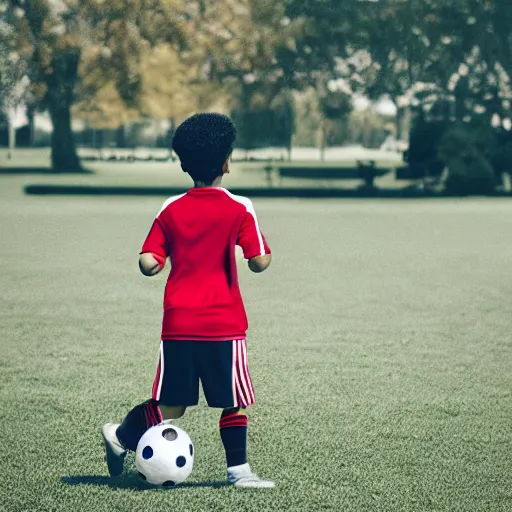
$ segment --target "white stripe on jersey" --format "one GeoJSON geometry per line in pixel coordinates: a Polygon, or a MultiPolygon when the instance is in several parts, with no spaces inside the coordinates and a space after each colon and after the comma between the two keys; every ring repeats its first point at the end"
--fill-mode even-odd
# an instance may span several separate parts
{"type": "Polygon", "coordinates": [[[158,218],[161,213],[172,203],[177,200],[180,199],[186,195],[186,193],[179,195],[170,197],[166,200],[158,213],[155,218],[158,218]]]}
{"type": "Polygon", "coordinates": [[[221,188],[227,195],[237,202],[244,205],[247,211],[253,216],[257,233],[260,250],[260,254],[261,256],[265,255],[265,250],[263,240],[259,226],[255,210],[251,200],[248,198],[243,196],[235,195],[223,188],[221,188]]]}

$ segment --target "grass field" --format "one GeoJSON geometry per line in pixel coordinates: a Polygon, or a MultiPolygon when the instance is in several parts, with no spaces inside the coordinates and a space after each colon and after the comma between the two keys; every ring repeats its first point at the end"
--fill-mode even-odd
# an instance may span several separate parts
{"type": "Polygon", "coordinates": [[[262,276],[243,271],[240,276],[250,321],[249,358],[258,403],[249,412],[249,458],[256,472],[277,482],[275,491],[244,491],[207,484],[225,479],[223,452],[217,429],[218,413],[201,404],[176,423],[190,433],[196,447],[195,469],[186,485],[169,490],[147,488],[137,477],[132,456],[128,459],[126,474],[116,480],[108,478],[98,429],[106,421],[120,421],[129,409],[149,396],[155,368],[165,276],[147,280],[137,272],[137,255],[141,242],[164,198],[24,197],[20,191],[27,177],[0,176],[0,382],[1,448],[0,511],[193,511],[477,511],[512,511],[512,265],[512,201],[504,199],[431,200],[255,200],[260,222],[275,255],[273,266],[262,276]]]}

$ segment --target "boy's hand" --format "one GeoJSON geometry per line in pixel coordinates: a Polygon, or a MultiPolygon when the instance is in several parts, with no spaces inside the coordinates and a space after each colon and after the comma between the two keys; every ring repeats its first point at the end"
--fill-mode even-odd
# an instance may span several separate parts
{"type": "Polygon", "coordinates": [[[251,258],[248,262],[248,266],[251,271],[256,273],[260,273],[267,269],[270,264],[272,260],[272,254],[265,254],[267,255],[258,256],[251,258]]]}
{"type": "Polygon", "coordinates": [[[140,255],[139,262],[139,268],[142,274],[149,277],[153,276],[159,273],[165,266],[165,258],[159,255],[151,253],[144,253],[140,255]]]}

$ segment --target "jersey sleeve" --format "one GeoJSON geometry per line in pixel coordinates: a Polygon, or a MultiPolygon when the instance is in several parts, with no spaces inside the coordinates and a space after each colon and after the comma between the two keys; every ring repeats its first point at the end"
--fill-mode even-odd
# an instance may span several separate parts
{"type": "Polygon", "coordinates": [[[159,256],[165,259],[169,256],[169,250],[168,237],[166,234],[165,228],[159,217],[157,216],[154,221],[150,230],[143,244],[140,254],[147,253],[151,253],[159,256]]]}
{"type": "Polygon", "coordinates": [[[254,208],[253,208],[251,203],[247,207],[238,235],[237,244],[242,248],[245,259],[251,259],[257,256],[271,254],[271,251],[263,234],[260,229],[254,208]]]}

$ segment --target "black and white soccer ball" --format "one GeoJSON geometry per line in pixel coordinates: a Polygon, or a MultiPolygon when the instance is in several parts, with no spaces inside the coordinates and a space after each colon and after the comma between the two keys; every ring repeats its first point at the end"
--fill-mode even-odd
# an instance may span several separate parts
{"type": "Polygon", "coordinates": [[[190,438],[185,431],[173,425],[167,424],[161,424],[148,429],[137,444],[135,463],[140,476],[149,483],[154,485],[173,486],[186,480],[192,471],[194,459],[194,447],[190,438]]]}

